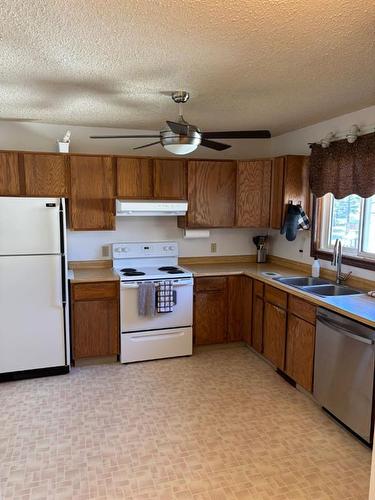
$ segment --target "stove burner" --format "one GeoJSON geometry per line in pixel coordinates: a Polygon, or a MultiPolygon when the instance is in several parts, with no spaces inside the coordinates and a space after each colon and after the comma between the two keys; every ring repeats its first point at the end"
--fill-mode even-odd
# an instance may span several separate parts
{"type": "Polygon", "coordinates": [[[159,268],[158,269],[158,270],[163,271],[174,271],[179,269],[175,266],[164,266],[159,268]]]}
{"type": "Polygon", "coordinates": [[[138,271],[134,268],[124,268],[119,271],[123,272],[134,272],[138,271]]]}
{"type": "Polygon", "coordinates": [[[146,274],[144,272],[133,270],[135,271],[131,271],[123,272],[124,277],[125,276],[141,276],[146,274]]]}
{"type": "Polygon", "coordinates": [[[167,271],[168,274],[183,274],[184,272],[183,270],[179,269],[175,268],[177,269],[167,271]]]}

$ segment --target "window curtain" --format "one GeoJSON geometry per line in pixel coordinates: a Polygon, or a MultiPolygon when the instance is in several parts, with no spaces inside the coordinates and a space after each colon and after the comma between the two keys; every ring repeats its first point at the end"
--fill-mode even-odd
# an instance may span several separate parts
{"type": "Polygon", "coordinates": [[[311,144],[310,171],[310,186],[312,191],[318,198],[323,196],[328,193],[332,193],[336,199],[340,199],[352,194],[356,194],[364,198],[367,198],[375,194],[375,132],[358,137],[356,141],[351,144],[345,139],[332,142],[327,149],[318,144],[311,144]]]}

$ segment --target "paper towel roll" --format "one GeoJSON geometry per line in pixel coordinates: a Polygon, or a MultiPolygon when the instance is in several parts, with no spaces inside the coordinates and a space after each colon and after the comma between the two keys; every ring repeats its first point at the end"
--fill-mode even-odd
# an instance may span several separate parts
{"type": "Polygon", "coordinates": [[[183,235],[184,239],[190,239],[205,238],[209,238],[210,236],[210,231],[207,229],[185,229],[183,235]]]}

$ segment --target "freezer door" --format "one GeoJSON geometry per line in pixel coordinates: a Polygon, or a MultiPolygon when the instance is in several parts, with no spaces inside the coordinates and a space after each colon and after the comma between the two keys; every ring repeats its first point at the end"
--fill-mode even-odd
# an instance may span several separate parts
{"type": "Polygon", "coordinates": [[[60,253],[60,228],[59,211],[60,199],[56,198],[28,198],[0,197],[0,255],[56,254],[60,253]]]}
{"type": "Polygon", "coordinates": [[[34,256],[0,257],[0,373],[37,369],[65,365],[65,349],[64,312],[62,301],[61,257],[57,255],[34,256]]]}

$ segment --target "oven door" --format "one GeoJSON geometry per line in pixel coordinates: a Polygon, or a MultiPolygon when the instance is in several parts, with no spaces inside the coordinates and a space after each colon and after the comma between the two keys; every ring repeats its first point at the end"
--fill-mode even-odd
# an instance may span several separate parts
{"type": "Polygon", "coordinates": [[[156,314],[152,317],[138,315],[138,282],[121,282],[121,332],[131,332],[153,330],[191,326],[193,315],[193,278],[182,279],[174,279],[173,282],[176,298],[176,303],[173,309],[173,312],[156,314]]]}

